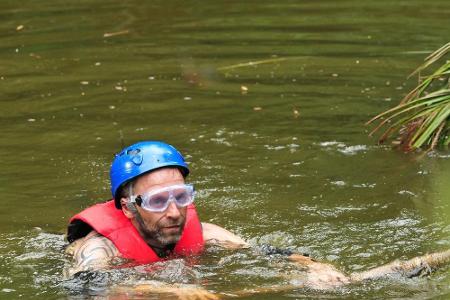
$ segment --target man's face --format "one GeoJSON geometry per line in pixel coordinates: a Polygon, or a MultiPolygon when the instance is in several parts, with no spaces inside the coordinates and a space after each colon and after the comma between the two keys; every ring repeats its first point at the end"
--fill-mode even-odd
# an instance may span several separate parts
{"type": "MultiPolygon", "coordinates": [[[[137,229],[145,241],[151,245],[159,247],[173,244],[179,241],[185,224],[186,218],[187,207],[177,207],[175,203],[171,202],[166,210],[162,212],[150,212],[136,205],[137,211],[131,220],[133,224],[137,229]]],[[[180,171],[176,168],[162,168],[139,177],[134,184],[133,191],[134,195],[139,195],[172,185],[180,184],[184,184],[184,179],[180,171]]]]}

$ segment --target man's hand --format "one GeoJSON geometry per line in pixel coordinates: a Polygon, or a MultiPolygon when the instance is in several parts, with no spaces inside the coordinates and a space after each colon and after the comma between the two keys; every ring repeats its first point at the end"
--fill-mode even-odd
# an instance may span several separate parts
{"type": "Polygon", "coordinates": [[[297,254],[293,254],[288,258],[292,261],[304,268],[307,274],[307,280],[305,285],[311,288],[318,289],[329,289],[334,288],[350,283],[350,278],[341,272],[331,265],[317,262],[312,259],[308,257],[297,254]]]}

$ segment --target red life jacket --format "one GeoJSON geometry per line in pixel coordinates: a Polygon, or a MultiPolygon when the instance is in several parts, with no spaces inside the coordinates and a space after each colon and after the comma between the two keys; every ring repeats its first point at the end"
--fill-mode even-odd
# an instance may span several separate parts
{"type": "MultiPolygon", "coordinates": [[[[108,202],[97,204],[88,208],[71,218],[68,228],[68,232],[67,239],[71,242],[86,235],[93,229],[113,242],[123,258],[135,260],[136,262],[145,264],[162,260],[142,238],[129,219],[125,216],[121,210],[115,207],[114,200],[108,202]]],[[[204,246],[202,228],[194,205],[192,204],[187,207],[187,212],[186,221],[182,235],[179,241],[175,246],[173,253],[176,256],[185,256],[202,253],[204,246]]]]}

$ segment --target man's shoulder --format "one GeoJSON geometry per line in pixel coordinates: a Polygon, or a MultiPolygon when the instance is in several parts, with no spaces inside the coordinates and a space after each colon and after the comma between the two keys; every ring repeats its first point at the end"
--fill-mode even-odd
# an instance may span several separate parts
{"type": "Polygon", "coordinates": [[[104,256],[110,257],[111,256],[115,256],[119,253],[113,242],[104,236],[100,234],[94,230],[90,231],[86,236],[75,241],[67,248],[73,247],[71,251],[74,256],[79,256],[93,251],[104,256]]]}
{"type": "Polygon", "coordinates": [[[106,266],[112,258],[119,256],[119,252],[115,246],[110,240],[93,230],[88,235],[73,242],[66,248],[66,253],[73,256],[74,264],[69,273],[74,274],[83,271],[100,269],[106,266]]]}

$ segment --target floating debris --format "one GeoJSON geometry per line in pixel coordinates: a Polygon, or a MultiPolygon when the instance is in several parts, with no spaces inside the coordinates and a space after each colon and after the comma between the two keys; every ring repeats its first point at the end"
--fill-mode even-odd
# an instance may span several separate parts
{"type": "Polygon", "coordinates": [[[256,66],[262,64],[267,64],[281,62],[289,60],[293,60],[302,59],[308,58],[308,56],[291,56],[289,57],[276,57],[274,58],[255,61],[251,61],[243,63],[236,64],[217,68],[218,71],[236,69],[236,68],[249,67],[256,66]]]}
{"type": "Polygon", "coordinates": [[[243,84],[240,88],[241,92],[241,94],[247,94],[248,92],[248,87],[247,86],[243,86],[243,84]]]}
{"type": "Polygon", "coordinates": [[[129,30],[122,30],[124,31],[112,32],[108,33],[104,33],[103,36],[105,38],[116,36],[128,34],[129,32],[129,30]]]}
{"type": "Polygon", "coordinates": [[[32,57],[39,59],[41,59],[41,56],[34,53],[30,53],[29,56],[32,57]]]}
{"type": "Polygon", "coordinates": [[[295,107],[293,107],[293,110],[294,118],[298,118],[300,114],[298,109],[295,107]]]}
{"type": "Polygon", "coordinates": [[[289,177],[291,178],[300,177],[304,177],[307,175],[301,174],[290,174],[289,177]]]}
{"type": "Polygon", "coordinates": [[[253,110],[256,111],[261,111],[262,109],[262,107],[256,106],[258,107],[253,107],[253,110]]]}
{"type": "Polygon", "coordinates": [[[83,85],[89,85],[89,81],[81,81],[80,84],[83,85]]]}
{"type": "Polygon", "coordinates": [[[410,191],[406,190],[402,190],[397,193],[401,195],[406,195],[416,197],[418,196],[414,193],[410,191]]]}
{"type": "Polygon", "coordinates": [[[19,25],[16,27],[16,31],[20,31],[24,29],[24,25],[19,25]]]}
{"type": "Polygon", "coordinates": [[[116,90],[126,92],[127,90],[127,88],[122,86],[118,86],[120,85],[114,87],[115,89],[116,90]]]}

